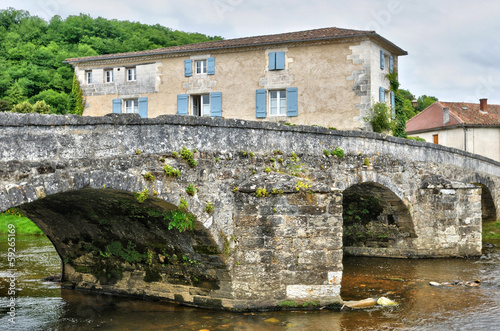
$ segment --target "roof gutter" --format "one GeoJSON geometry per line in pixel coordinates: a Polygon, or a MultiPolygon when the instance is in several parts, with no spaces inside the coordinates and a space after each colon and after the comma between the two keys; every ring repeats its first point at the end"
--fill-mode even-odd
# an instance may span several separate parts
{"type": "MultiPolygon", "coordinates": [[[[408,55],[408,52],[404,50],[397,46],[393,43],[374,32],[370,33],[352,36],[327,37],[323,38],[305,39],[292,40],[275,42],[271,42],[254,44],[240,45],[220,47],[210,48],[201,48],[190,50],[167,51],[153,52],[145,54],[135,54],[110,56],[108,57],[102,58],[97,57],[92,59],[88,59],[82,58],[81,60],[69,61],[65,60],[62,62],[66,64],[104,60],[108,60],[122,58],[130,58],[147,56],[152,55],[159,55],[172,54],[187,53],[198,52],[223,49],[233,49],[257,46],[263,46],[272,45],[293,43],[298,42],[319,41],[326,40],[332,40],[343,39],[353,37],[369,37],[374,36],[380,38],[384,42],[397,49],[400,53],[399,55],[408,55]]],[[[126,52],[121,54],[127,54],[126,52]]]]}

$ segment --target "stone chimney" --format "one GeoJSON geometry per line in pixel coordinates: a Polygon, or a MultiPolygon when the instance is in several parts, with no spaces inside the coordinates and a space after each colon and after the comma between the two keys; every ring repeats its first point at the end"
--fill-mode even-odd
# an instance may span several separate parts
{"type": "Polygon", "coordinates": [[[481,99],[480,100],[480,111],[485,112],[489,111],[488,110],[488,108],[487,99],[485,98],[481,99]]]}
{"type": "Polygon", "coordinates": [[[445,125],[450,121],[449,114],[449,109],[448,107],[444,107],[443,110],[443,125],[445,125]]]}

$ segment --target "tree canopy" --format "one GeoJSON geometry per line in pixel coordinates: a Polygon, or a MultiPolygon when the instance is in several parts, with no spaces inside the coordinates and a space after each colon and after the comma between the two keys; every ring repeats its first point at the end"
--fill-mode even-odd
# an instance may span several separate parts
{"type": "MultiPolygon", "coordinates": [[[[65,59],[88,56],[145,50],[222,39],[221,37],[212,37],[197,33],[188,33],[171,29],[160,25],[148,25],[137,22],[110,20],[101,17],[95,18],[85,14],[70,16],[63,20],[60,16],[53,16],[49,22],[31,14],[27,11],[8,8],[0,11],[0,111],[8,111],[26,101],[33,106],[38,102],[45,101],[31,111],[56,113],[61,114],[72,113],[81,114],[82,108],[81,94],[78,94],[78,87],[74,80],[74,72],[71,65],[62,63],[65,59]]],[[[25,104],[16,109],[26,111],[31,108],[25,104]]]]}

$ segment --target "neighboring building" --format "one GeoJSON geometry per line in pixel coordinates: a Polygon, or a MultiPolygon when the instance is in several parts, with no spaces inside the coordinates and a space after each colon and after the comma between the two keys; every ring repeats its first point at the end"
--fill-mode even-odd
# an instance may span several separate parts
{"type": "Polygon", "coordinates": [[[372,103],[381,100],[390,104],[391,96],[386,75],[397,67],[398,56],[407,55],[405,51],[373,31],[363,31],[334,28],[323,28],[314,30],[200,43],[136,52],[67,59],[74,67],[82,88],[86,103],[85,115],[99,116],[109,113],[138,113],[143,117],[154,117],[165,114],[208,116],[218,116],[251,120],[265,120],[332,127],[340,129],[371,129],[364,119],[369,116],[372,103]]]}
{"type": "Polygon", "coordinates": [[[480,99],[480,104],[449,102],[436,102],[408,121],[406,127],[406,131],[409,135],[421,137],[430,142],[456,148],[473,153],[479,154],[500,162],[500,105],[488,105],[487,99],[480,99]]]}

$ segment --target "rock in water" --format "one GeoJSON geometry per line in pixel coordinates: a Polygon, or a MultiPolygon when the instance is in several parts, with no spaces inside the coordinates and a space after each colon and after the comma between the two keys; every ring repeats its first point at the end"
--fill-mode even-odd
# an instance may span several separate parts
{"type": "Polygon", "coordinates": [[[384,306],[393,306],[397,305],[397,302],[394,301],[385,297],[381,297],[375,302],[379,305],[384,306]]]}
{"type": "Polygon", "coordinates": [[[442,286],[442,284],[437,282],[432,281],[428,283],[430,284],[429,285],[434,286],[438,287],[436,286],[442,286]]]}
{"type": "Polygon", "coordinates": [[[377,302],[375,299],[369,298],[367,299],[356,301],[346,301],[345,300],[344,305],[352,309],[358,309],[369,308],[375,306],[377,302]]]}

